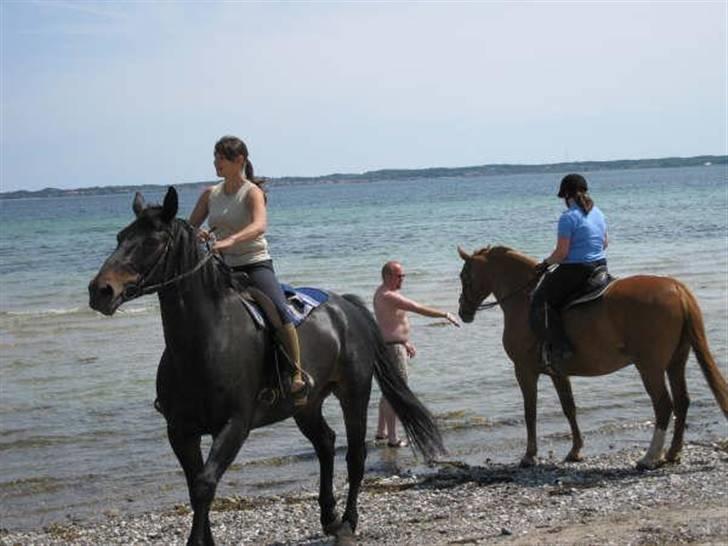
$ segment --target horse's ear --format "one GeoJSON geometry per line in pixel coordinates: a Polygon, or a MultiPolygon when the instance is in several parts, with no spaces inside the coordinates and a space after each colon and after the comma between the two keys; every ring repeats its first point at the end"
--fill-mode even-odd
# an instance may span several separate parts
{"type": "Polygon", "coordinates": [[[132,207],[133,211],[138,218],[142,211],[145,207],[145,202],[143,197],[141,193],[137,192],[136,191],[133,201],[132,207]]]}
{"type": "Polygon", "coordinates": [[[178,209],[178,195],[174,187],[170,186],[165,196],[162,209],[161,217],[165,222],[169,222],[176,216],[178,209]]]}
{"type": "Polygon", "coordinates": [[[460,256],[465,262],[473,257],[467,253],[461,246],[458,246],[457,249],[460,256]]]}

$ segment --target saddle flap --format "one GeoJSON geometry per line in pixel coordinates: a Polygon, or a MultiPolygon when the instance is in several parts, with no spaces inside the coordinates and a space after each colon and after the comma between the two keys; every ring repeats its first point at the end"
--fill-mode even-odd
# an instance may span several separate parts
{"type": "Polygon", "coordinates": [[[616,278],[609,274],[606,265],[596,267],[590,276],[584,284],[582,290],[578,291],[561,309],[564,310],[577,305],[595,300],[601,297],[610,285],[616,278]]]}
{"type": "MultiPolygon", "coordinates": [[[[300,325],[310,314],[314,309],[328,300],[329,294],[323,290],[309,287],[294,288],[289,285],[281,285],[286,296],[289,312],[293,318],[294,327],[300,325]]],[[[273,303],[264,293],[249,284],[244,291],[240,293],[241,300],[259,329],[265,328],[268,323],[276,328],[280,327],[281,322],[278,312],[273,303]]]]}

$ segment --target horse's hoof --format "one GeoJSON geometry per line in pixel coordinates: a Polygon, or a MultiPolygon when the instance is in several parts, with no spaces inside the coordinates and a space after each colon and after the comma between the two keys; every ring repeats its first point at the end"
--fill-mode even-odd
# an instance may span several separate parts
{"type": "Polygon", "coordinates": [[[668,453],[666,456],[665,460],[667,463],[674,464],[680,464],[681,462],[681,455],[678,451],[678,453],[668,453]]]}
{"type": "Polygon", "coordinates": [[[665,459],[649,459],[643,458],[638,461],[636,465],[638,470],[654,470],[665,464],[665,459]]]}
{"type": "Polygon", "coordinates": [[[340,517],[336,515],[335,519],[328,523],[323,525],[323,530],[326,535],[335,536],[338,532],[342,525],[342,521],[340,517]]]}
{"type": "Polygon", "coordinates": [[[357,543],[355,535],[350,526],[348,522],[343,522],[339,527],[335,535],[335,546],[356,546],[357,543]]]}
{"type": "Polygon", "coordinates": [[[584,457],[584,456],[578,453],[570,453],[565,457],[564,462],[583,462],[585,458],[584,457]]]}
{"type": "Polygon", "coordinates": [[[537,460],[535,456],[525,455],[521,460],[519,464],[520,468],[527,468],[535,466],[537,464],[537,460]]]}

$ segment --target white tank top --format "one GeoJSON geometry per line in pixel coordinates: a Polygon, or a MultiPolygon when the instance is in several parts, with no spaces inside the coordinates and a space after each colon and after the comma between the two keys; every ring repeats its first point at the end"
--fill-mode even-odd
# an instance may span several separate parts
{"type": "MultiPolygon", "coordinates": [[[[209,226],[215,229],[215,236],[219,239],[225,238],[243,229],[252,222],[250,212],[246,202],[247,196],[253,185],[251,181],[246,181],[235,194],[227,195],[224,190],[224,181],[213,187],[210,193],[208,205],[209,212],[208,219],[209,226]]],[[[242,266],[260,262],[271,258],[268,249],[268,244],[263,234],[252,240],[238,243],[223,251],[223,259],[228,266],[242,266]]]]}

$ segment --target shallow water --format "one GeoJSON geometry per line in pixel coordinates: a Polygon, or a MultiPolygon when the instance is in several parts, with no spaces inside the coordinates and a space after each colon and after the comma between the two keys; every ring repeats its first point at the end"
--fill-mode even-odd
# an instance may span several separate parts
{"type": "MultiPolygon", "coordinates": [[[[138,511],[187,501],[183,476],[167,443],[163,419],[152,407],[156,366],[163,347],[158,305],[153,295],[130,303],[110,319],[88,310],[86,285],[115,245],[115,233],[131,220],[131,195],[0,201],[0,427],[0,519],[4,528],[34,527],[67,517],[85,518],[106,510],[138,511]]],[[[366,183],[320,183],[270,188],[269,239],[282,281],[361,295],[369,304],[384,260],[402,260],[408,273],[403,292],[414,299],[455,313],[459,292],[457,244],[471,250],[490,244],[504,244],[540,258],[550,253],[561,203],[553,196],[562,173],[366,183]]],[[[646,273],[679,277],[694,291],[702,307],[711,348],[725,374],[728,355],[728,174],[725,165],[693,168],[610,171],[588,173],[593,196],[607,216],[610,227],[609,269],[617,276],[646,273]]],[[[457,330],[421,316],[412,318],[418,355],[411,364],[411,386],[439,418],[452,457],[474,463],[517,460],[525,448],[522,402],[512,368],[501,346],[502,313],[496,309],[479,313],[474,323],[457,330]]],[[[588,454],[633,444],[648,446],[651,435],[652,408],[633,367],[602,378],[572,380],[588,454]]],[[[253,432],[220,487],[219,494],[259,494],[314,486],[319,468],[312,450],[291,420],[253,432]]],[[[687,370],[692,401],[687,438],[726,434],[726,425],[692,356],[687,370]]],[[[562,457],[569,448],[568,427],[549,381],[542,379],[539,403],[540,454],[562,457]]],[[[409,451],[371,448],[367,471],[385,473],[420,469],[409,451]]],[[[338,406],[332,397],[324,410],[342,445],[345,437],[338,406]]],[[[198,195],[195,189],[181,191],[181,213],[187,215],[198,195]]],[[[378,394],[375,388],[370,409],[370,437],[373,433],[378,394]]],[[[343,449],[337,457],[337,477],[344,473],[343,449]]],[[[161,200],[161,195],[146,195],[148,201],[161,200]]]]}

